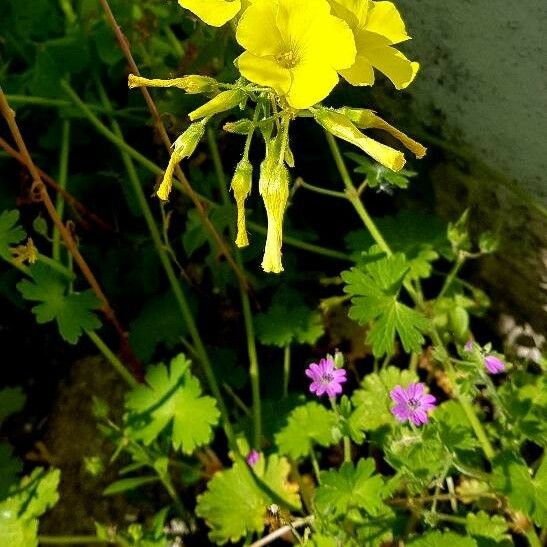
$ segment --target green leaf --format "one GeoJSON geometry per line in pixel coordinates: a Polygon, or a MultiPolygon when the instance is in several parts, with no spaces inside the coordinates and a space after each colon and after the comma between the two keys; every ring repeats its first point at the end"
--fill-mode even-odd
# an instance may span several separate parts
{"type": "Polygon", "coordinates": [[[472,538],[462,536],[452,532],[443,532],[436,531],[427,533],[419,537],[408,542],[408,545],[414,547],[477,547],[477,542],[472,538]]]}
{"type": "Polygon", "coordinates": [[[486,512],[482,511],[476,514],[470,513],[466,514],[466,527],[469,535],[483,537],[494,540],[495,542],[499,542],[512,538],[508,533],[508,523],[504,518],[498,515],[489,516],[486,512]]]}
{"type": "Polygon", "coordinates": [[[337,418],[335,414],[316,402],[310,402],[305,405],[297,407],[289,414],[287,425],[275,435],[275,442],[281,454],[285,454],[296,460],[301,457],[308,455],[314,444],[326,447],[336,443],[340,438],[340,433],[337,427],[337,418]]]}
{"type": "Polygon", "coordinates": [[[10,246],[20,243],[26,236],[26,232],[18,224],[20,213],[16,210],[10,210],[4,211],[0,214],[0,257],[7,259],[12,257],[10,250],[10,246]]]}
{"type": "Polygon", "coordinates": [[[371,516],[377,516],[385,513],[388,509],[384,504],[382,498],[384,483],[382,477],[375,473],[375,464],[373,459],[360,459],[356,467],[351,463],[344,463],[339,470],[326,471],[321,473],[321,483],[315,494],[315,504],[319,512],[325,515],[331,515],[335,517],[343,515],[353,508],[363,509],[371,516]]]}
{"type": "Polygon", "coordinates": [[[12,547],[38,547],[38,519],[24,519],[19,517],[19,506],[14,498],[9,498],[0,504],[0,545],[4,545],[12,547]]]}
{"type": "Polygon", "coordinates": [[[22,470],[22,464],[20,460],[12,456],[12,449],[10,445],[0,441],[0,468],[2,471],[0,475],[0,499],[4,499],[7,495],[9,490],[12,485],[18,482],[17,476],[22,470]]]}
{"type": "Polygon", "coordinates": [[[132,490],[141,486],[155,482],[156,482],[160,479],[156,476],[145,476],[141,477],[136,477],[121,479],[111,484],[103,490],[103,495],[106,496],[113,495],[130,490],[132,490]]]}
{"type": "Polygon", "coordinates": [[[146,375],[146,385],[137,386],[127,394],[126,407],[129,411],[127,420],[129,433],[134,439],[143,441],[147,445],[154,441],[166,427],[172,423],[171,441],[175,449],[181,448],[184,453],[190,454],[198,447],[211,441],[213,434],[213,427],[218,423],[219,415],[215,400],[211,397],[202,395],[200,384],[190,371],[191,362],[181,353],[172,360],[169,368],[162,364],[151,366],[146,375]]]}
{"type": "Polygon", "coordinates": [[[383,426],[393,427],[398,424],[390,410],[394,404],[390,397],[390,391],[398,385],[406,388],[411,383],[418,382],[418,377],[414,372],[407,370],[402,371],[395,367],[389,366],[376,373],[368,374],[363,380],[360,388],[355,391],[352,397],[352,401],[355,408],[356,417],[354,419],[364,431],[374,431],[383,426]]]}
{"type": "MultiPolygon", "coordinates": [[[[205,520],[211,529],[209,536],[211,540],[221,545],[229,541],[236,542],[241,538],[253,533],[259,534],[264,530],[268,507],[275,501],[257,485],[247,465],[242,462],[236,462],[231,469],[217,472],[207,486],[207,491],[198,497],[196,514],[205,520]]],[[[298,487],[288,482],[290,466],[287,460],[274,454],[266,459],[261,457],[253,470],[260,479],[278,495],[292,505],[300,508],[300,501],[296,492],[298,487]]]]}
{"type": "Polygon", "coordinates": [[[60,333],[64,340],[72,344],[76,343],[84,331],[91,331],[100,327],[101,323],[93,310],[100,308],[100,301],[90,289],[80,293],[68,293],[68,287],[66,279],[50,268],[41,263],[37,263],[32,269],[33,281],[23,280],[16,285],[25,300],[40,302],[32,310],[36,317],[37,323],[42,324],[55,320],[60,333]]]}
{"type": "Polygon", "coordinates": [[[20,387],[7,387],[0,390],[0,424],[9,416],[20,411],[24,406],[26,400],[26,396],[20,387]]]}
{"type": "Polygon", "coordinates": [[[173,348],[187,332],[186,323],[181,320],[181,312],[173,295],[170,291],[162,295],[154,296],[142,309],[139,315],[130,325],[130,342],[138,357],[148,363],[153,356],[157,346],[162,343],[169,349],[173,348]]]}
{"type": "Polygon", "coordinates": [[[372,346],[373,354],[377,357],[394,352],[395,336],[398,335],[406,352],[415,352],[419,351],[424,341],[422,334],[429,328],[429,322],[422,314],[398,301],[398,295],[404,280],[409,270],[409,264],[403,254],[396,254],[389,257],[378,258],[377,250],[374,246],[368,256],[374,261],[341,273],[342,278],[346,285],[343,290],[353,297],[349,315],[353,319],[364,325],[374,322],[365,341],[372,346]]]}
{"type": "Polygon", "coordinates": [[[547,490],[547,459],[543,458],[542,463],[533,479],[524,460],[512,452],[506,451],[497,455],[493,463],[493,470],[491,483],[493,488],[507,496],[512,509],[521,511],[531,518],[540,526],[545,526],[547,522],[547,498],[545,494],[547,490]]]}
{"type": "Polygon", "coordinates": [[[294,342],[313,345],[324,333],[324,327],[322,323],[320,314],[307,306],[295,291],[283,290],[276,294],[268,311],[255,317],[255,324],[257,336],[262,344],[280,347],[284,347],[294,342]]]}

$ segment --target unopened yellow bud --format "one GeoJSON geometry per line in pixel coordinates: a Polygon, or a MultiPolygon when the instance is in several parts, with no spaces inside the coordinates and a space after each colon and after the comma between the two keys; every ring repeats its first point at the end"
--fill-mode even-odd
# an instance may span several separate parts
{"type": "Polygon", "coordinates": [[[287,168],[270,155],[262,162],[259,183],[259,191],[263,199],[267,214],[267,235],[262,267],[265,272],[272,273],[279,273],[283,271],[281,256],[283,223],[283,219],[289,195],[289,174],[287,168]]]}
{"type": "Polygon", "coordinates": [[[130,74],[128,77],[128,84],[129,88],[144,87],[164,87],[162,88],[175,87],[184,90],[187,94],[210,93],[218,90],[218,84],[214,78],[198,75],[190,75],[179,78],[169,79],[150,79],[130,74]]]}
{"type": "Polygon", "coordinates": [[[174,171],[176,167],[183,159],[191,156],[204,135],[205,127],[207,120],[203,120],[199,122],[191,124],[177,139],[173,146],[173,151],[167,167],[165,171],[163,179],[156,193],[159,198],[164,201],[168,199],[172,186],[174,171]]]}
{"type": "Polygon", "coordinates": [[[317,108],[312,111],[316,121],[334,136],[351,143],[359,148],[383,165],[394,171],[399,171],[405,166],[405,160],[404,156],[401,152],[394,149],[364,135],[359,130],[346,115],[330,109],[322,108],[317,108]]]}
{"type": "Polygon", "coordinates": [[[427,151],[425,147],[402,132],[378,116],[374,111],[366,109],[354,109],[345,107],[337,110],[342,114],[346,116],[358,127],[362,129],[371,128],[380,129],[389,133],[409,150],[414,153],[419,160],[424,157],[427,151]]]}
{"type": "Polygon", "coordinates": [[[232,89],[220,93],[203,105],[189,114],[190,121],[194,121],[202,117],[210,116],[229,110],[243,102],[246,96],[245,92],[239,89],[232,89]]]}
{"type": "Polygon", "coordinates": [[[243,158],[238,164],[236,168],[232,179],[231,186],[237,206],[237,232],[236,245],[241,248],[249,245],[246,228],[245,209],[245,201],[251,191],[253,168],[251,163],[247,158],[243,158]]]}

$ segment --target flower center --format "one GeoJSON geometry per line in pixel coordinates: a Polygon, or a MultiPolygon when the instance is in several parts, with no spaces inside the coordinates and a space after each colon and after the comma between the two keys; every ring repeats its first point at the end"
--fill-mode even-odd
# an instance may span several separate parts
{"type": "Polygon", "coordinates": [[[277,56],[276,59],[277,63],[283,67],[289,69],[294,68],[298,64],[300,59],[297,51],[292,48],[277,56]]]}
{"type": "Polygon", "coordinates": [[[414,398],[410,398],[407,404],[410,409],[415,410],[419,408],[420,406],[420,401],[414,398]]]}
{"type": "Polygon", "coordinates": [[[325,385],[329,384],[334,380],[334,376],[331,374],[326,373],[321,376],[320,379],[321,384],[325,385]]]}

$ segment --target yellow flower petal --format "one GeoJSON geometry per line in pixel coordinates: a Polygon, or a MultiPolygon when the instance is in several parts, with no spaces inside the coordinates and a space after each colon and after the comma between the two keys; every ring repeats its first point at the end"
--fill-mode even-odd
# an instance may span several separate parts
{"type": "Polygon", "coordinates": [[[236,32],[236,38],[239,44],[248,51],[257,56],[276,56],[282,53],[283,47],[283,39],[279,30],[275,23],[279,9],[277,2],[259,0],[254,3],[252,8],[245,11],[238,24],[236,32]]]}
{"type": "Polygon", "coordinates": [[[374,70],[370,62],[367,58],[357,55],[354,65],[347,69],[339,71],[342,77],[348,81],[351,85],[358,86],[369,86],[374,84],[375,80],[374,70]]]}
{"type": "Polygon", "coordinates": [[[273,59],[269,57],[260,57],[247,52],[245,52],[237,58],[236,63],[242,75],[252,82],[272,88],[281,95],[285,95],[289,91],[291,83],[291,78],[290,71],[280,65],[273,59]]]}
{"type": "Polygon", "coordinates": [[[179,4],[184,8],[189,10],[206,23],[212,26],[219,27],[223,25],[237,15],[241,8],[241,0],[178,0],[179,4]]]}
{"type": "Polygon", "coordinates": [[[370,10],[371,0],[330,0],[331,7],[334,15],[347,22],[350,27],[354,30],[364,27],[370,10]]]}
{"type": "Polygon", "coordinates": [[[311,63],[301,64],[291,70],[292,80],[292,84],[287,95],[287,101],[292,108],[301,109],[305,109],[319,102],[329,94],[338,82],[338,76],[336,70],[328,66],[317,63],[311,63]],[[313,85],[309,84],[313,81],[313,85]]]}
{"type": "Polygon", "coordinates": [[[412,62],[402,53],[394,48],[388,46],[376,49],[370,52],[370,63],[388,77],[393,83],[398,90],[403,89],[410,85],[415,78],[420,66],[418,62],[412,62]]]}
{"type": "Polygon", "coordinates": [[[377,2],[372,2],[372,8],[369,13],[366,24],[366,31],[384,36],[390,40],[391,44],[396,44],[410,39],[406,32],[406,28],[401,16],[396,7],[392,2],[386,1],[381,1],[377,2]]]}

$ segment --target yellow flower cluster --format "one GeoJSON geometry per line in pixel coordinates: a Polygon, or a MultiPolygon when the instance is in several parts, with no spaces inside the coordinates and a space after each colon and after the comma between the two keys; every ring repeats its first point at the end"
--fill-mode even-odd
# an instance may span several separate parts
{"type": "Polygon", "coordinates": [[[358,0],[189,0],[179,0],[180,4],[210,25],[220,26],[239,15],[235,38],[245,50],[236,61],[241,74],[253,83],[271,88],[279,95],[284,97],[291,108],[305,109],[319,102],[329,94],[337,83],[340,75],[351,84],[358,86],[372,85],[375,80],[374,68],[386,75],[399,90],[406,87],[414,80],[420,65],[408,59],[393,46],[409,39],[403,20],[394,4],[387,1],[358,0]]]}

